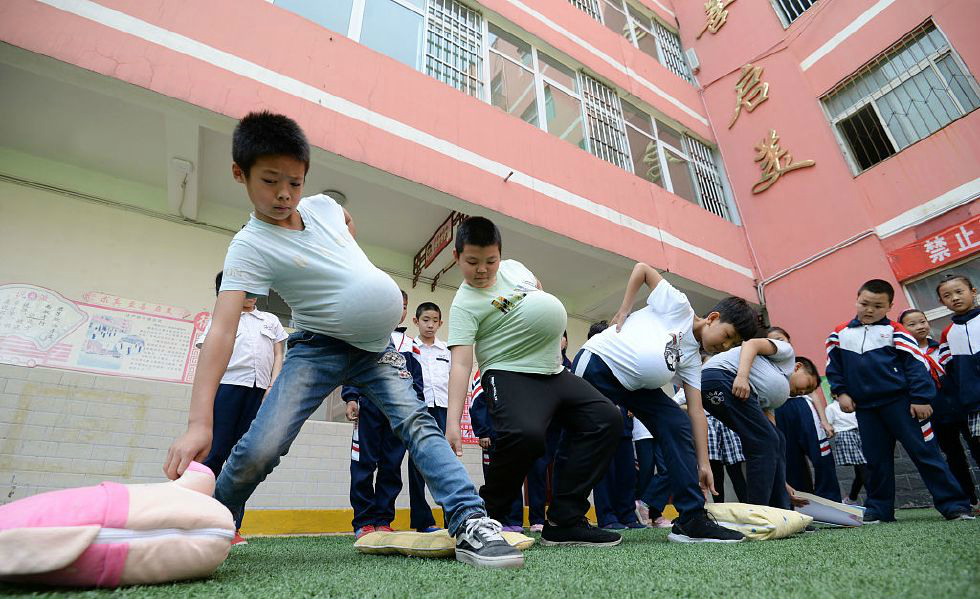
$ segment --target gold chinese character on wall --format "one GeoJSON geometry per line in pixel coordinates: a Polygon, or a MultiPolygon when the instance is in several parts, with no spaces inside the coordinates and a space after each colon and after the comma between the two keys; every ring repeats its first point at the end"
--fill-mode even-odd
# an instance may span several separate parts
{"type": "Polygon", "coordinates": [[[750,112],[768,99],[769,83],[761,81],[763,67],[747,64],[742,67],[740,78],[735,86],[736,96],[736,108],[727,128],[731,128],[739,117],[743,107],[750,112]]]}
{"type": "Polygon", "coordinates": [[[713,34],[717,33],[727,20],[728,12],[727,7],[736,0],[708,0],[704,5],[706,17],[705,26],[697,36],[698,40],[707,31],[713,34]]]}
{"type": "Polygon", "coordinates": [[[752,190],[753,194],[757,194],[766,190],[775,183],[785,173],[801,168],[811,167],[815,165],[815,160],[806,160],[794,163],[792,156],[787,150],[779,148],[779,138],[775,130],[771,130],[768,136],[761,141],[755,148],[756,152],[755,162],[760,163],[761,173],[760,180],[753,185],[752,190]]]}

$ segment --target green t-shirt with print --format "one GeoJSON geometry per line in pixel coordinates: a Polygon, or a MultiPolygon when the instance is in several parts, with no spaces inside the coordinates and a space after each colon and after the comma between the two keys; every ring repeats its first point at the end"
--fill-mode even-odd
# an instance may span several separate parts
{"type": "Polygon", "coordinates": [[[524,373],[553,374],[561,373],[560,342],[567,323],[567,315],[563,305],[556,297],[537,288],[535,275],[517,260],[505,260],[500,263],[494,286],[480,289],[463,282],[454,298],[449,317],[449,345],[475,345],[475,355],[481,371],[486,372],[492,369],[524,373]]]}

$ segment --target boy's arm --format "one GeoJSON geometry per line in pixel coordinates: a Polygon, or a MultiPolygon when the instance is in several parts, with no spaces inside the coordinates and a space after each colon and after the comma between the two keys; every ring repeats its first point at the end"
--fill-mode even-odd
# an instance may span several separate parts
{"type": "Polygon", "coordinates": [[[897,353],[904,372],[911,402],[910,414],[919,420],[928,419],[932,414],[931,404],[935,398],[937,389],[926,359],[916,347],[909,347],[900,340],[896,340],[897,353]]]}
{"type": "Polygon", "coordinates": [[[282,341],[274,343],[274,362],[269,386],[263,396],[263,400],[268,394],[280,373],[284,357],[284,346],[285,342],[282,341]]]}
{"type": "Polygon", "coordinates": [[[469,379],[471,375],[473,366],[473,345],[455,345],[450,348],[451,354],[451,362],[448,392],[447,428],[446,437],[457,456],[463,456],[460,429],[460,422],[468,389],[469,379]]]}
{"type": "Polygon", "coordinates": [[[818,387],[810,396],[813,400],[821,425],[827,435],[828,438],[834,436],[835,432],[825,413],[828,405],[828,403],[823,393],[822,389],[818,387]]]}
{"type": "Polygon", "coordinates": [[[642,262],[638,262],[634,267],[632,272],[628,280],[622,304],[618,312],[609,321],[609,326],[616,326],[617,332],[621,330],[623,322],[628,317],[632,310],[637,294],[644,283],[651,289],[655,288],[663,278],[654,268],[642,262]]]}
{"type": "Polygon", "coordinates": [[[853,413],[855,409],[853,401],[848,394],[845,379],[845,372],[842,353],[839,342],[839,334],[844,328],[840,327],[831,333],[826,342],[828,359],[825,371],[832,393],[835,397],[843,413],[853,413]]]}
{"type": "Polygon", "coordinates": [[[356,228],[353,219],[351,215],[347,210],[347,209],[342,207],[346,225],[351,236],[356,238],[356,228]]]}
{"type": "Polygon", "coordinates": [[[760,355],[764,356],[776,354],[777,350],[776,346],[770,339],[751,339],[742,343],[741,348],[739,364],[735,380],[733,383],[732,392],[735,397],[743,400],[748,399],[751,389],[749,382],[749,375],[753,363],[756,357],[760,355]]]}
{"type": "Polygon", "coordinates": [[[688,416],[691,422],[698,465],[698,473],[700,486],[707,499],[709,494],[714,495],[718,494],[714,486],[713,474],[709,463],[707,447],[707,424],[700,391],[688,383],[684,383],[683,387],[687,403],[688,416]]]}
{"type": "Polygon", "coordinates": [[[214,399],[220,380],[228,365],[232,354],[239,320],[245,296],[245,291],[224,291],[219,293],[212,316],[211,328],[201,351],[193,384],[187,431],[173,443],[168,451],[163,470],[169,479],[174,480],[181,476],[191,461],[200,461],[206,456],[210,448],[212,435],[214,399]]]}
{"type": "Polygon", "coordinates": [[[423,371],[419,360],[411,352],[406,352],[406,358],[407,368],[413,379],[413,387],[420,402],[425,404],[423,371]]]}

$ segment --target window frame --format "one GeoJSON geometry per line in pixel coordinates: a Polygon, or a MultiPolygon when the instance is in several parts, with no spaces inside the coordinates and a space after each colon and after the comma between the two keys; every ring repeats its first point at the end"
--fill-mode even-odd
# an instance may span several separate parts
{"type": "MultiPolygon", "coordinates": [[[[937,307],[926,310],[916,304],[908,286],[932,276],[961,267],[962,265],[975,260],[980,261],[980,255],[973,255],[949,264],[945,264],[938,268],[933,269],[909,279],[901,281],[901,287],[909,306],[914,309],[922,311],[930,322],[937,319],[944,318],[953,314],[941,301],[937,307]]],[[[940,341],[936,337],[935,341],[940,341]]]]}
{"type": "Polygon", "coordinates": [[[794,23],[798,21],[804,14],[815,6],[816,6],[818,0],[815,0],[796,17],[791,20],[786,13],[785,9],[782,5],[782,0],[770,0],[773,9],[780,21],[784,30],[789,28],[794,23]]]}
{"type": "Polygon", "coordinates": [[[976,109],[967,111],[954,92],[949,82],[936,63],[947,56],[951,56],[963,73],[970,76],[970,85],[974,92],[980,97],[980,86],[954,48],[946,35],[933,22],[929,21],[945,40],[946,46],[927,55],[909,68],[891,79],[872,93],[863,95],[851,106],[837,115],[831,113],[828,101],[835,94],[835,90],[842,90],[859,79],[867,76],[870,72],[869,65],[890,54],[897,54],[891,51],[904,45],[902,41],[907,37],[911,39],[930,30],[925,23],[917,27],[883,52],[879,53],[870,61],[818,99],[854,177],[860,175],[900,153],[905,149],[941,130],[976,109]],[[944,86],[944,90],[960,113],[934,132],[922,137],[903,147],[899,145],[893,133],[883,119],[877,103],[883,97],[907,81],[930,68],[944,86]],[[846,138],[840,130],[839,123],[852,116],[870,102],[880,125],[895,149],[894,153],[866,168],[862,168],[855,157],[846,138]]]}
{"type": "Polygon", "coordinates": [[[644,54],[650,55],[640,50],[635,28],[639,27],[654,40],[657,53],[656,60],[665,68],[688,83],[698,88],[699,84],[686,58],[684,49],[680,42],[679,34],[676,29],[663,21],[650,11],[627,0],[596,0],[599,10],[597,20],[605,26],[601,5],[605,2],[625,16],[629,36],[623,34],[626,32],[620,32],[621,36],[628,40],[637,50],[644,54]],[[667,60],[660,33],[657,26],[676,36],[679,50],[679,56],[685,68],[685,74],[676,73],[667,60]],[[646,22],[640,22],[633,13],[641,14],[646,22]]]}

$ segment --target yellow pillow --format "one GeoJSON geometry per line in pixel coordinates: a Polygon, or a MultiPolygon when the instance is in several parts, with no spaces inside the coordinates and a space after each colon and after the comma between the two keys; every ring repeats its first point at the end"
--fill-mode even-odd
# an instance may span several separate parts
{"type": "MultiPolygon", "coordinates": [[[[355,542],[354,546],[357,551],[367,554],[380,554],[385,555],[396,554],[419,557],[453,557],[455,553],[455,540],[444,530],[431,533],[422,533],[411,531],[398,531],[392,532],[376,531],[365,535],[355,542]]],[[[531,547],[535,540],[520,533],[510,532],[503,532],[502,535],[507,542],[516,548],[523,551],[531,547]]]]}
{"type": "Polygon", "coordinates": [[[715,503],[706,505],[706,509],[715,519],[719,525],[738,531],[751,540],[763,540],[784,538],[803,531],[813,520],[813,518],[796,512],[771,507],[739,503],[715,503]]]}

